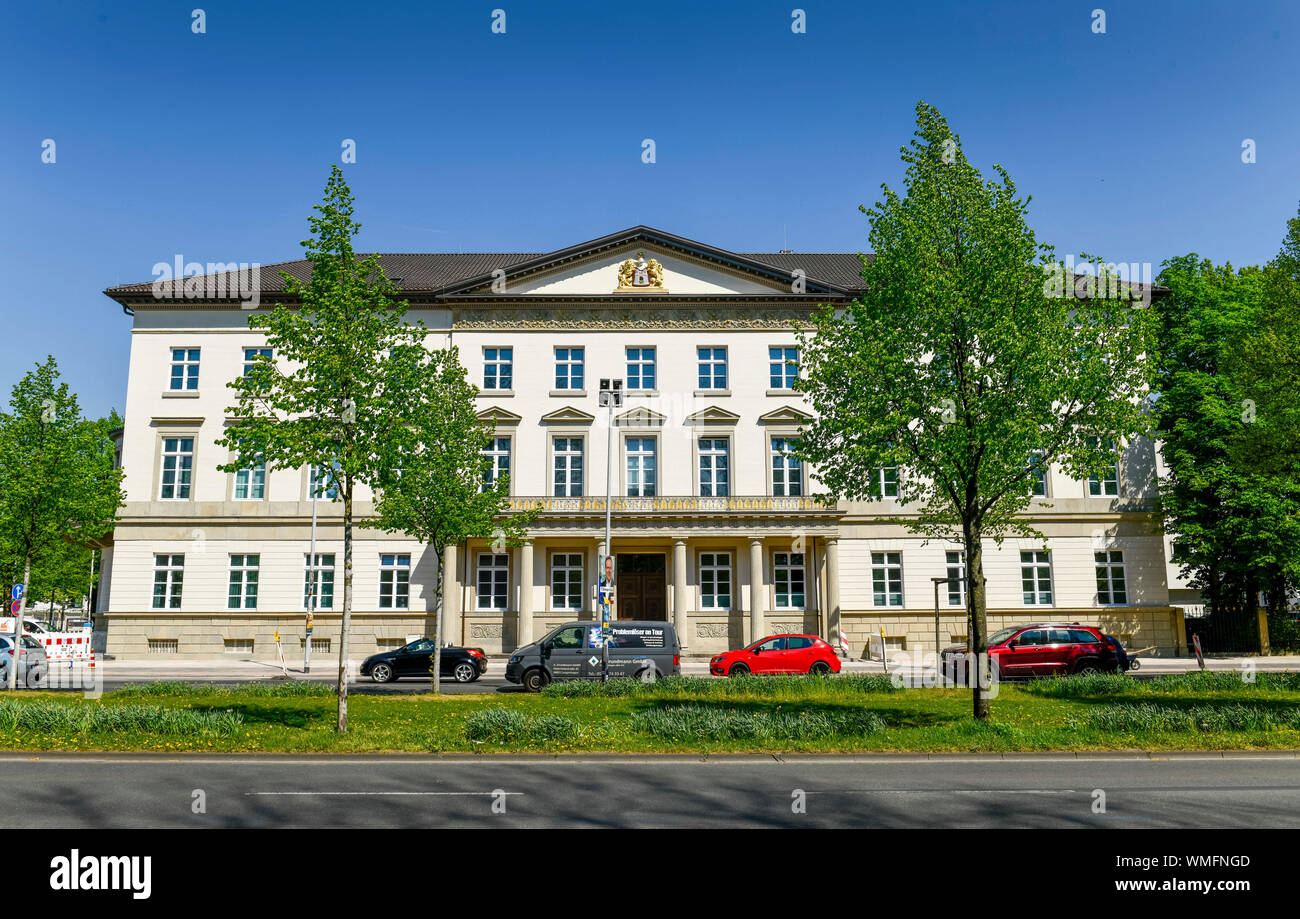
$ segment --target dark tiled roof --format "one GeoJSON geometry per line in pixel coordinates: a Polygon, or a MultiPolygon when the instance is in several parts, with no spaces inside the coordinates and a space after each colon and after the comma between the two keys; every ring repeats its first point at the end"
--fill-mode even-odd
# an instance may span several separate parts
{"type": "Polygon", "coordinates": [[[862,267],[862,258],[855,253],[738,253],[741,257],[772,266],[788,273],[801,268],[807,276],[849,290],[863,290],[862,267]]]}

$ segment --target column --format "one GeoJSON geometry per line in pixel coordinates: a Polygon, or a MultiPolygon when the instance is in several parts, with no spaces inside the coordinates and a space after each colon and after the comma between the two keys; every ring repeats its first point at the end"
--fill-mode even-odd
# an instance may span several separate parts
{"type": "Polygon", "coordinates": [[[763,548],[762,539],[758,537],[750,537],[750,573],[751,633],[748,641],[755,641],[766,635],[764,616],[763,589],[763,548]]]}
{"type": "Polygon", "coordinates": [[[517,646],[521,647],[533,642],[533,624],[534,574],[533,545],[531,541],[526,541],[517,549],[517,563],[519,583],[518,623],[517,634],[517,646]]]}
{"type": "Polygon", "coordinates": [[[438,642],[443,645],[450,644],[460,644],[460,612],[461,590],[458,562],[458,548],[456,544],[450,544],[444,549],[443,590],[443,635],[438,636],[438,642]]]}
{"type": "Polygon", "coordinates": [[[687,552],[685,538],[678,538],[674,540],[672,559],[673,577],[673,621],[681,648],[685,650],[688,644],[687,630],[688,626],[687,552]]]}
{"type": "Polygon", "coordinates": [[[838,572],[838,539],[834,537],[826,537],[826,582],[828,638],[833,646],[842,648],[847,656],[851,656],[851,650],[843,642],[840,636],[841,627],[840,588],[838,572]]]}

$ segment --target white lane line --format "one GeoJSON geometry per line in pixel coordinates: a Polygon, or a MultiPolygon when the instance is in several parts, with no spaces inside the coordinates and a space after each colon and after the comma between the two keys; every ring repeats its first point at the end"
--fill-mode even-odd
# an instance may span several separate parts
{"type": "Polygon", "coordinates": [[[261,791],[257,792],[245,792],[244,796],[486,796],[490,797],[509,796],[525,796],[524,792],[407,792],[402,791],[382,792],[325,791],[261,791]]]}

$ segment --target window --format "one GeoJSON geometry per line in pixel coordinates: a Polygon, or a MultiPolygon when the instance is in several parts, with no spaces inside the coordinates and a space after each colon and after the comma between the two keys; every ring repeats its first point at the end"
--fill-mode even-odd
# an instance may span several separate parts
{"type": "Polygon", "coordinates": [[[489,444],[483,452],[486,461],[481,491],[491,490],[501,478],[509,476],[510,466],[511,438],[507,436],[492,437],[489,444]]]}
{"type": "Polygon", "coordinates": [[[152,609],[180,609],[183,583],[184,554],[160,554],[155,556],[154,583],[152,609]]]}
{"type": "Polygon", "coordinates": [[[163,439],[163,452],[161,474],[160,499],[169,500],[189,500],[192,480],[194,441],[194,437],[168,437],[163,439]]]}
{"type": "Polygon", "coordinates": [[[199,370],[200,349],[173,348],[171,352],[170,385],[170,391],[198,391],[199,370]]]}
{"type": "Polygon", "coordinates": [[[699,492],[702,497],[729,497],[729,440],[725,438],[700,438],[698,442],[699,458],[699,492]]]}
{"type": "Polygon", "coordinates": [[[805,604],[805,582],[804,553],[776,552],[774,556],[773,580],[775,597],[775,609],[803,609],[805,604]]]}
{"type": "Polygon", "coordinates": [[[259,458],[248,466],[237,471],[235,475],[234,494],[235,500],[262,500],[265,496],[266,472],[265,462],[259,458]]]}
{"type": "Polygon", "coordinates": [[[700,554],[700,588],[702,609],[720,609],[729,610],[731,606],[731,568],[730,553],[726,552],[700,554]]]}
{"type": "Polygon", "coordinates": [[[243,375],[248,376],[251,371],[256,369],[258,357],[264,357],[269,360],[273,357],[273,352],[271,348],[244,348],[243,353],[244,357],[243,362],[243,375]]]}
{"type": "Polygon", "coordinates": [[[795,439],[783,437],[772,437],[771,444],[772,493],[775,496],[802,496],[802,473],[800,460],[791,453],[796,443],[795,439]]]}
{"type": "Polygon", "coordinates": [[[880,607],[891,606],[900,608],[903,604],[902,589],[901,552],[872,552],[871,559],[873,594],[873,606],[880,607]]]}
{"type": "Polygon", "coordinates": [[[310,555],[305,557],[304,592],[304,609],[312,609],[312,596],[313,567],[315,575],[315,609],[332,609],[334,582],[335,554],[331,553],[322,554],[318,553],[315,558],[315,566],[311,565],[310,555]]]}
{"type": "MultiPolygon", "coordinates": [[[[1119,477],[1118,458],[1114,463],[1099,475],[1095,474],[1089,477],[1089,496],[1119,496],[1119,477]]],[[[1108,440],[1100,445],[1107,451],[1114,451],[1114,443],[1108,440]]],[[[1097,438],[1089,438],[1090,445],[1096,448],[1098,443],[1097,438]]]]}
{"type": "Polygon", "coordinates": [[[798,349],[794,347],[773,346],[769,348],[770,389],[792,390],[798,375],[798,349]]]}
{"type": "Polygon", "coordinates": [[[898,498],[898,466],[878,468],[875,472],[873,487],[878,498],[898,498]]]}
{"type": "Polygon", "coordinates": [[[626,467],[626,492],[628,496],[637,496],[652,497],[656,495],[657,472],[656,451],[657,447],[655,437],[628,437],[625,441],[626,467]]]}
{"type": "Polygon", "coordinates": [[[178,639],[153,639],[147,639],[147,649],[149,653],[174,654],[179,653],[179,646],[178,639]]]}
{"type": "Polygon", "coordinates": [[[227,609],[257,609],[258,575],[260,556],[256,554],[231,554],[230,561],[228,600],[227,609]]]}
{"type": "Polygon", "coordinates": [[[328,471],[322,466],[314,464],[310,467],[310,483],[309,498],[323,498],[327,500],[336,500],[338,496],[338,475],[340,468],[338,461],[334,461],[328,471]]]}
{"type": "Polygon", "coordinates": [[[556,363],[555,376],[555,389],[581,391],[584,387],[583,371],[584,355],[584,348],[557,348],[555,350],[556,363]]]}
{"type": "Polygon", "coordinates": [[[1102,605],[1127,605],[1126,575],[1123,550],[1107,550],[1094,552],[1098,595],[1098,602],[1102,605]]]}
{"type": "Polygon", "coordinates": [[[1047,472],[1042,451],[1033,451],[1030,455],[1028,465],[1030,473],[1030,496],[1047,497],[1047,472]]]}
{"type": "Polygon", "coordinates": [[[583,554],[578,553],[554,553],[551,557],[551,610],[581,610],[583,605],[582,595],[583,579],[583,554]]]}
{"type": "Polygon", "coordinates": [[[1045,551],[1021,551],[1022,580],[1024,601],[1025,605],[1052,605],[1050,554],[1045,551]]]}
{"type": "Polygon", "coordinates": [[[626,390],[654,390],[656,386],[656,349],[652,347],[628,347],[626,351],[627,359],[627,371],[626,390]]]}
{"type": "Polygon", "coordinates": [[[409,605],[410,556],[405,554],[380,554],[379,609],[406,609],[409,605]]]}
{"type": "Polygon", "coordinates": [[[583,495],[583,441],[581,437],[554,437],[553,442],[553,467],[554,497],[575,497],[583,495]]]}
{"type": "Polygon", "coordinates": [[[948,605],[958,607],[966,605],[965,577],[966,573],[966,560],[964,551],[946,551],[946,576],[949,580],[947,585],[948,599],[948,605]]]}
{"type": "Polygon", "coordinates": [[[507,606],[507,598],[509,566],[509,556],[505,554],[479,553],[477,565],[477,609],[486,610],[505,610],[507,606]]]}
{"type": "Polygon", "coordinates": [[[483,390],[491,390],[508,391],[512,389],[512,360],[513,350],[510,346],[502,348],[484,348],[484,373],[483,390]]]}
{"type": "Polygon", "coordinates": [[[698,347],[697,351],[698,359],[698,377],[699,389],[706,390],[727,390],[727,363],[726,348],[698,347]]]}

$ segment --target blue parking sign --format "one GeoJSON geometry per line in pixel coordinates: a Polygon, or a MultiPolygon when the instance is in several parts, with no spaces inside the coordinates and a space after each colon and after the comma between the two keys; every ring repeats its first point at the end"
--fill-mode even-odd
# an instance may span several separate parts
{"type": "Polygon", "coordinates": [[[16,601],[21,599],[23,592],[23,585],[17,584],[13,586],[11,591],[12,599],[16,601]]]}

